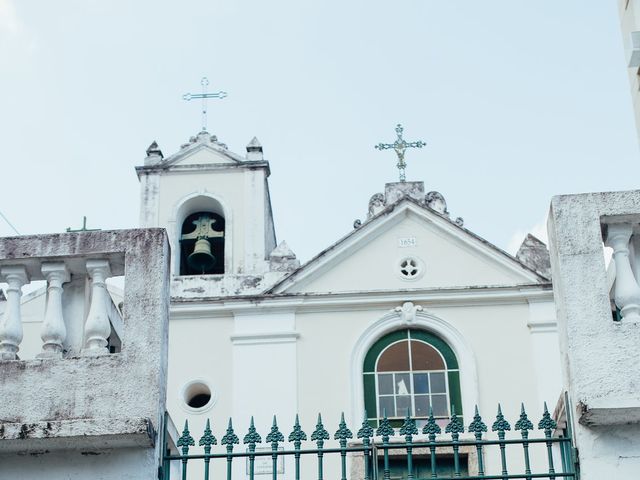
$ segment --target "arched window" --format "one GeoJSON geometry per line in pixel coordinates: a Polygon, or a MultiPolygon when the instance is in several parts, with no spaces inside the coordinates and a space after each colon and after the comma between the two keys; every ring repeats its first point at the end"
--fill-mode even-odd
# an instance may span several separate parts
{"type": "Polygon", "coordinates": [[[180,243],[180,275],[223,274],[225,261],[225,220],[223,216],[217,213],[209,211],[199,211],[186,216],[181,228],[180,243]]]}
{"type": "Polygon", "coordinates": [[[385,413],[396,425],[400,424],[407,414],[416,419],[419,425],[423,425],[428,417],[431,408],[435,418],[442,424],[446,423],[454,407],[457,415],[462,415],[460,382],[458,364],[454,353],[446,343],[434,334],[416,329],[409,329],[392,332],[378,340],[370,349],[365,358],[363,372],[365,407],[370,423],[376,426],[385,413]]]}

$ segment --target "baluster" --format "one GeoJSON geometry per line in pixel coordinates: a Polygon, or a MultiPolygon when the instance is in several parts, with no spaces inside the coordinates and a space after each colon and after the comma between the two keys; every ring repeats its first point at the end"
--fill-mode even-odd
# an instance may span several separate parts
{"type": "Polygon", "coordinates": [[[109,299],[105,281],[111,274],[109,264],[107,260],[87,260],[86,265],[87,270],[92,281],[92,289],[91,304],[85,325],[85,346],[83,353],[92,355],[108,353],[107,346],[108,342],[107,340],[111,331],[107,308],[109,299]]]}
{"type": "Polygon", "coordinates": [[[344,413],[342,411],[339,427],[334,436],[334,439],[339,441],[341,457],[341,480],[346,480],[346,454],[347,440],[352,438],[352,433],[347,427],[344,417],[344,413]]]}
{"type": "Polygon", "coordinates": [[[6,291],[7,295],[7,305],[2,319],[0,322],[0,360],[15,360],[19,359],[17,354],[21,342],[23,338],[23,332],[21,314],[21,306],[22,286],[28,282],[28,275],[24,266],[8,266],[0,268],[0,274],[8,284],[6,291]]]}
{"type": "Polygon", "coordinates": [[[547,448],[547,452],[549,468],[550,480],[555,480],[555,472],[553,458],[552,445],[551,436],[553,431],[557,426],[556,422],[552,419],[548,411],[546,401],[544,404],[544,411],[543,416],[538,425],[538,430],[544,430],[545,437],[547,440],[546,444],[547,448]]]}
{"type": "Polygon", "coordinates": [[[461,420],[457,416],[455,412],[455,406],[452,406],[452,413],[450,422],[445,429],[445,433],[450,433],[452,437],[453,444],[454,460],[454,477],[461,477],[460,469],[459,452],[459,447],[458,442],[459,438],[459,434],[464,432],[464,426],[461,420]]]}
{"type": "Polygon", "coordinates": [[[629,255],[629,243],[633,230],[631,224],[608,224],[607,245],[613,249],[613,259],[615,263],[616,271],[614,298],[616,304],[620,309],[623,320],[632,321],[640,321],[640,287],[636,280],[631,267],[629,255]]]}
{"type": "Polygon", "coordinates": [[[41,270],[43,275],[47,281],[47,300],[45,316],[41,331],[41,338],[43,342],[42,351],[38,356],[40,358],[62,358],[63,346],[67,334],[63,314],[62,305],[63,283],[70,282],[70,275],[66,265],[62,262],[46,262],[42,264],[41,270]]]}
{"type": "Polygon", "coordinates": [[[476,443],[476,448],[478,460],[478,476],[484,476],[484,467],[482,449],[482,436],[483,432],[487,432],[487,427],[479,414],[477,405],[476,404],[473,420],[468,427],[468,431],[474,434],[476,443]]]}
{"type": "MultiPolygon", "coordinates": [[[[389,421],[387,417],[386,410],[383,410],[383,419],[379,427],[376,432],[376,435],[382,437],[383,447],[383,457],[384,465],[383,476],[384,480],[390,480],[389,452],[389,440],[391,435],[392,437],[395,433],[394,429],[391,426],[389,421]]],[[[375,458],[374,461],[378,461],[375,458]]]]}
{"type": "Polygon", "coordinates": [[[248,444],[249,456],[249,476],[250,480],[254,480],[255,455],[256,445],[258,443],[262,443],[261,436],[257,432],[254,425],[254,419],[252,415],[249,429],[243,440],[243,444],[248,444]]]}
{"type": "Polygon", "coordinates": [[[318,466],[318,480],[323,480],[323,450],[324,440],[329,440],[330,438],[329,434],[324,427],[322,421],[321,414],[318,414],[318,418],[316,428],[311,437],[311,441],[316,441],[317,446],[318,466]]]}
{"type": "Polygon", "coordinates": [[[357,438],[362,439],[364,449],[363,453],[365,480],[371,480],[371,472],[369,462],[371,457],[373,460],[373,457],[370,452],[369,445],[370,447],[370,438],[373,437],[373,429],[369,423],[367,416],[366,409],[363,416],[363,422],[361,427],[357,434],[357,438]]]}
{"type": "Polygon", "coordinates": [[[204,446],[204,452],[205,456],[204,461],[205,469],[204,476],[204,480],[209,480],[209,474],[210,462],[211,458],[209,456],[211,452],[212,446],[217,444],[217,440],[213,434],[210,428],[210,421],[211,420],[207,419],[206,426],[202,436],[199,441],[199,446],[204,446]]]}
{"type": "Polygon", "coordinates": [[[526,480],[531,480],[531,473],[529,453],[528,430],[533,430],[534,427],[532,423],[528,418],[523,403],[521,406],[521,412],[519,420],[516,423],[514,429],[521,432],[521,434],[523,441],[523,445],[525,464],[525,474],[527,475],[526,480]]]}
{"type": "Polygon", "coordinates": [[[227,461],[227,480],[232,480],[232,467],[233,455],[232,457],[233,449],[233,445],[239,443],[239,439],[235,433],[233,429],[232,423],[232,419],[230,418],[228,423],[228,427],[226,432],[221,441],[221,445],[226,445],[227,461]]]}
{"type": "Polygon", "coordinates": [[[492,431],[497,431],[500,444],[499,443],[501,456],[502,474],[505,478],[508,474],[506,460],[506,444],[504,443],[505,437],[505,431],[511,430],[511,427],[504,417],[502,413],[500,404],[498,404],[498,410],[497,414],[496,419],[492,426],[492,431]]]}
{"type": "Polygon", "coordinates": [[[182,434],[177,443],[177,447],[181,447],[182,453],[181,457],[182,465],[182,480],[187,480],[187,467],[189,447],[195,445],[195,442],[193,438],[190,434],[188,427],[188,421],[185,420],[184,428],[182,434]]]}
{"type": "Polygon", "coordinates": [[[293,429],[288,438],[288,441],[294,443],[295,455],[295,480],[300,480],[300,453],[301,443],[303,440],[307,440],[307,436],[305,432],[301,429],[299,422],[299,417],[296,413],[295,423],[293,429]]]}
{"type": "Polygon", "coordinates": [[[408,480],[413,480],[414,477],[413,470],[412,442],[413,436],[418,434],[418,430],[416,426],[415,421],[410,416],[408,411],[405,420],[400,430],[400,435],[404,435],[406,443],[407,461],[408,477],[407,475],[408,480]]]}
{"type": "Polygon", "coordinates": [[[437,424],[433,414],[432,406],[429,410],[429,417],[426,424],[423,428],[422,433],[428,435],[430,452],[431,474],[431,478],[437,478],[436,455],[436,435],[441,433],[441,427],[437,424]]]}
{"type": "Polygon", "coordinates": [[[278,446],[278,442],[284,442],[284,436],[279,430],[277,424],[276,417],[274,414],[272,427],[270,433],[267,435],[266,440],[267,443],[271,443],[272,457],[272,479],[277,480],[277,472],[278,446]]]}

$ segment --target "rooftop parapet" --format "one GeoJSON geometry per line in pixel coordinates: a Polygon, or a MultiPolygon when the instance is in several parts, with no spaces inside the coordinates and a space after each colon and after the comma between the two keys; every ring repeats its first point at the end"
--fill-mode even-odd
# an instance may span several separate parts
{"type": "Polygon", "coordinates": [[[0,281],[8,283],[6,308],[0,326],[0,453],[123,447],[153,447],[164,416],[167,367],[169,293],[169,246],[164,229],[137,229],[0,238],[0,281]],[[42,350],[36,359],[20,359],[20,345],[23,337],[20,307],[22,288],[27,282],[44,279],[47,283],[47,297],[41,332],[42,350]],[[106,278],[124,275],[124,306],[120,325],[114,326],[115,313],[105,285],[106,278]],[[79,292],[73,283],[83,285],[79,292]],[[66,308],[73,302],[76,308],[66,308]]]}
{"type": "Polygon", "coordinates": [[[628,191],[559,196],[552,199],[548,226],[550,241],[551,265],[565,382],[580,423],[587,427],[620,424],[640,424],[640,287],[638,281],[640,274],[640,191],[628,191]],[[605,268],[604,245],[614,250],[610,266],[605,268]]]}

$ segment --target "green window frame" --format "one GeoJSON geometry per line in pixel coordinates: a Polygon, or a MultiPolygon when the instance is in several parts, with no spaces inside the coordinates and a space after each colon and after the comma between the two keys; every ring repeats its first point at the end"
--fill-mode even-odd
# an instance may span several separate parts
{"type": "Polygon", "coordinates": [[[363,367],[364,403],[369,423],[376,428],[383,415],[381,405],[389,405],[393,415],[387,414],[393,426],[400,426],[408,408],[419,425],[426,423],[427,414],[424,408],[416,416],[415,411],[419,411],[418,402],[424,405],[427,401],[430,406],[437,396],[441,410],[433,415],[442,426],[447,423],[454,408],[457,415],[461,417],[463,413],[461,398],[460,375],[458,362],[454,352],[444,340],[432,333],[417,329],[404,329],[392,332],[382,337],[373,344],[365,356],[363,367]],[[414,366],[412,362],[414,342],[425,344],[434,349],[442,359],[443,367],[435,370],[414,366]],[[395,346],[397,352],[402,352],[405,344],[407,345],[406,352],[409,369],[396,371],[378,371],[379,360],[390,348],[395,346]],[[433,388],[437,380],[441,384],[444,377],[445,411],[442,404],[442,386],[434,393],[433,388]],[[398,393],[394,386],[398,381],[402,382],[402,392],[398,393]],[[418,387],[417,380],[424,382],[418,387]],[[393,391],[389,391],[390,380],[393,391]],[[404,402],[400,407],[400,400],[404,402]],[[401,415],[395,414],[402,411],[401,415]]]}

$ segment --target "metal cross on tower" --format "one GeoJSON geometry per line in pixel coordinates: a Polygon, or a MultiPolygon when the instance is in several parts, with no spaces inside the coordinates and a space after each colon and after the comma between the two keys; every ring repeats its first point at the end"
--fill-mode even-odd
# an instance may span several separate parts
{"type": "Polygon", "coordinates": [[[396,128],[397,138],[393,144],[388,144],[380,143],[374,146],[379,150],[394,149],[398,158],[397,168],[399,169],[399,178],[400,182],[405,182],[406,178],[405,175],[406,163],[404,159],[405,152],[407,148],[422,148],[427,144],[423,141],[407,142],[403,139],[403,128],[401,124],[397,124],[396,128]]]}
{"type": "Polygon", "coordinates": [[[206,131],[207,127],[207,99],[212,98],[217,98],[222,99],[227,96],[227,92],[222,91],[214,92],[207,92],[207,86],[209,85],[209,81],[207,77],[203,77],[201,80],[202,90],[202,94],[197,94],[187,93],[183,95],[183,99],[187,101],[194,99],[202,99],[202,131],[206,131]]]}

